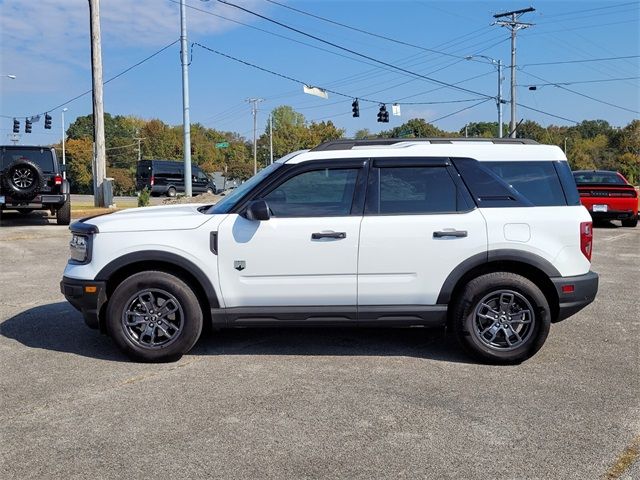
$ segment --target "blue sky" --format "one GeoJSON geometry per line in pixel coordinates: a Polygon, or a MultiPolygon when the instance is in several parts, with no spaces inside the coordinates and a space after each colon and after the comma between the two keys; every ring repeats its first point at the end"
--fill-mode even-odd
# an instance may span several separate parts
{"type": "MultiPolygon", "coordinates": [[[[494,13],[527,7],[528,3],[500,1],[279,1],[287,5],[367,31],[424,48],[398,44],[318,20],[262,0],[236,0],[238,4],[310,34],[387,63],[464,89],[448,88],[337,49],[215,1],[187,0],[188,12],[189,39],[245,61],[319,87],[330,89],[349,97],[329,93],[329,100],[303,94],[301,85],[220,56],[195,46],[190,68],[191,120],[215,129],[235,131],[249,138],[253,129],[248,97],[264,98],[259,111],[259,129],[263,131],[269,111],[278,105],[289,104],[310,120],[331,120],[350,135],[364,127],[376,133],[417,117],[432,121],[497,94],[497,75],[491,63],[464,60],[465,55],[485,55],[510,65],[509,30],[491,25],[494,13]],[[351,101],[355,96],[389,104],[398,101],[417,103],[401,106],[402,114],[384,125],[376,122],[377,103],[360,102],[360,118],[351,118],[351,101]],[[250,26],[240,25],[210,14],[219,15],[250,26]],[[429,104],[465,100],[459,103],[429,104]]],[[[640,115],[640,68],[640,3],[625,1],[544,1],[531,2],[537,10],[521,18],[536,25],[518,33],[518,103],[571,120],[604,119],[620,127],[640,115]],[[530,92],[529,84],[562,83],[562,88],[549,84],[530,92]],[[610,57],[636,57],[615,60],[590,61],[610,57]],[[567,61],[580,62],[539,65],[532,64],[567,61]]],[[[60,109],[53,111],[53,130],[43,130],[43,120],[34,124],[32,135],[24,134],[24,117],[44,112],[91,88],[87,0],[42,0],[35,2],[4,0],[0,2],[0,75],[15,74],[17,79],[0,78],[0,143],[8,143],[14,115],[21,120],[21,143],[49,144],[60,140],[60,109]]],[[[101,1],[104,75],[106,80],[179,38],[179,7],[174,0],[105,0],[101,1]]],[[[105,86],[105,110],[110,113],[160,119],[170,124],[182,123],[180,47],[176,44],[105,86]]],[[[496,121],[496,103],[490,99],[481,104],[434,123],[442,129],[457,130],[470,121],[496,121]]],[[[91,112],[90,94],[67,104],[66,122],[91,112]]],[[[546,124],[566,125],[571,122],[519,107],[518,117],[546,124]]],[[[505,69],[504,96],[508,99],[510,73],[505,69]]],[[[509,121],[509,106],[505,105],[505,123],[509,121]]]]}

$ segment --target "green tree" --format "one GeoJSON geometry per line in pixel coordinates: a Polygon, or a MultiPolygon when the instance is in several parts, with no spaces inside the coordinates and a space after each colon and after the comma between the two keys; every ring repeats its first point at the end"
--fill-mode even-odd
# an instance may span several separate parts
{"type": "Polygon", "coordinates": [[[93,185],[92,169],[93,149],[93,145],[91,140],[87,138],[75,138],[67,140],[66,145],[67,175],[73,193],[91,193],[93,185]]]}
{"type": "Polygon", "coordinates": [[[420,118],[421,119],[416,118],[409,120],[403,124],[388,131],[381,131],[378,136],[384,138],[419,138],[442,137],[452,136],[451,134],[442,130],[420,118]]]}

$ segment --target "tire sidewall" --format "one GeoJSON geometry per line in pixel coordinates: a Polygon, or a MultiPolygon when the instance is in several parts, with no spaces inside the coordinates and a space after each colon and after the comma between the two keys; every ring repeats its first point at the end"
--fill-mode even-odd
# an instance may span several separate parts
{"type": "Polygon", "coordinates": [[[505,272],[497,272],[479,277],[469,283],[465,288],[454,319],[456,331],[459,339],[466,350],[486,361],[498,363],[518,363],[534,355],[543,345],[548,335],[550,328],[550,311],[547,299],[537,286],[529,280],[519,275],[505,272]],[[474,332],[475,312],[480,300],[490,293],[499,290],[512,290],[524,296],[532,305],[534,312],[534,321],[533,332],[525,343],[514,350],[504,351],[493,349],[482,342],[474,332]]]}
{"type": "Polygon", "coordinates": [[[202,330],[203,318],[201,307],[192,289],[179,278],[165,272],[155,271],[149,271],[135,274],[125,280],[118,286],[109,300],[106,313],[106,324],[108,333],[121,350],[135,360],[149,362],[175,360],[190,350],[198,339],[202,330]],[[150,349],[139,346],[127,335],[121,322],[123,311],[128,307],[126,303],[135,293],[150,288],[156,288],[164,290],[173,295],[180,304],[184,313],[183,326],[177,339],[165,347],[150,349]]]}

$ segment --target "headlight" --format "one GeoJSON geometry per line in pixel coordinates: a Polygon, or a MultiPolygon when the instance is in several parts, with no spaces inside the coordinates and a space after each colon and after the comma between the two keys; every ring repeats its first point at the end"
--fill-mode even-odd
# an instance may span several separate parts
{"type": "Polygon", "coordinates": [[[89,240],[87,236],[76,234],[74,233],[70,242],[70,255],[71,259],[77,262],[83,263],[87,261],[88,257],[89,245],[89,240]]]}

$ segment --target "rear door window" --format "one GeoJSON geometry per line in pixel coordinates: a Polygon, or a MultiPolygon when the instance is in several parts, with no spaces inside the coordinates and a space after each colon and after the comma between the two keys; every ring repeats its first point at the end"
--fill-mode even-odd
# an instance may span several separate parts
{"type": "Polygon", "coordinates": [[[455,212],[468,209],[468,205],[460,193],[458,187],[445,167],[431,166],[403,166],[399,167],[390,167],[374,168],[370,174],[374,178],[369,183],[367,194],[366,214],[394,214],[398,215],[409,214],[429,214],[455,212]]]}

